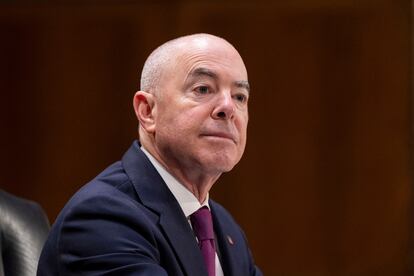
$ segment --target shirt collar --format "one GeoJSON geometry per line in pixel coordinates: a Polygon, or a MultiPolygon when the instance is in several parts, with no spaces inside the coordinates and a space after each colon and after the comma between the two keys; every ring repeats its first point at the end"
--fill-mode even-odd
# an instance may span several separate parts
{"type": "Polygon", "coordinates": [[[149,159],[150,161],[162,178],[171,192],[175,197],[184,213],[187,218],[201,207],[206,206],[210,209],[208,201],[209,197],[208,193],[205,200],[201,205],[197,198],[183,185],[173,176],[141,145],[141,149],[144,153],[149,159]]]}

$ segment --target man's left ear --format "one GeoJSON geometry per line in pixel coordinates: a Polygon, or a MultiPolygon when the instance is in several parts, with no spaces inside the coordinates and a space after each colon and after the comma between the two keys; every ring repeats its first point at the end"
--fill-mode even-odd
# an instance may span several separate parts
{"type": "Polygon", "coordinates": [[[133,102],[134,110],[137,118],[141,126],[149,133],[154,133],[155,129],[154,111],[155,103],[154,95],[150,93],[143,91],[139,91],[134,94],[133,102]]]}

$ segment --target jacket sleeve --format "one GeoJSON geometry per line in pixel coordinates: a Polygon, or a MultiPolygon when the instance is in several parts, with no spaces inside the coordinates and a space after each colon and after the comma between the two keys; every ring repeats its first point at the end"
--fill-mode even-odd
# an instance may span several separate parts
{"type": "Polygon", "coordinates": [[[57,245],[59,274],[64,275],[140,275],[163,276],[169,275],[160,265],[160,256],[156,244],[157,243],[147,216],[135,203],[127,199],[117,196],[104,195],[91,198],[78,203],[66,211],[58,229],[57,245]]]}

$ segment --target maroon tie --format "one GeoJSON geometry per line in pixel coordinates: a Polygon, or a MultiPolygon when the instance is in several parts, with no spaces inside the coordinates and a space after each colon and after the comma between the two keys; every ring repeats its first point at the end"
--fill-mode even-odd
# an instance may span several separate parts
{"type": "Polygon", "coordinates": [[[215,250],[214,233],[213,228],[212,217],[209,209],[205,206],[195,212],[190,216],[190,220],[194,231],[197,237],[199,242],[199,246],[203,256],[209,276],[215,276],[215,250]]]}

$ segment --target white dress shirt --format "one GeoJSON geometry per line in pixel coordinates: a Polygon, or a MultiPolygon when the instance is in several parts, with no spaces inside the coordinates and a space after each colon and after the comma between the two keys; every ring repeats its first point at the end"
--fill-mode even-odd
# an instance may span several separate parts
{"type": "MultiPolygon", "coordinates": [[[[210,209],[208,201],[209,197],[208,193],[205,200],[202,205],[195,196],[160,164],[145,148],[141,146],[141,150],[144,152],[158,172],[178,202],[186,217],[191,227],[190,215],[197,211],[200,207],[206,206],[210,209]]],[[[215,262],[216,272],[216,276],[224,276],[224,274],[216,251],[215,262]]]]}

